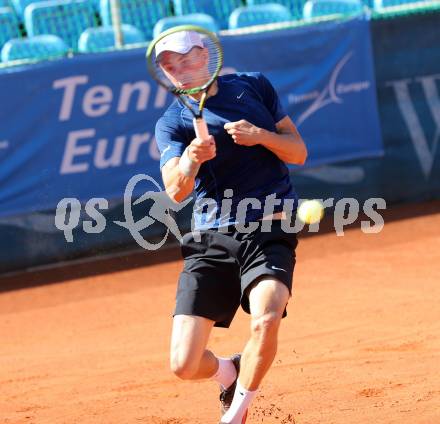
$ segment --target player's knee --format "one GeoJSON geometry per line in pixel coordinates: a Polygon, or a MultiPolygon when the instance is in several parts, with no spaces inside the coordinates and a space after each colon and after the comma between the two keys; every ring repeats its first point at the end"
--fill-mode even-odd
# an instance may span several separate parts
{"type": "Polygon", "coordinates": [[[259,316],[253,317],[251,323],[251,332],[253,336],[259,339],[263,339],[274,336],[277,334],[281,318],[277,313],[273,312],[269,312],[259,316]]]}
{"type": "Polygon", "coordinates": [[[197,372],[198,368],[198,364],[193,361],[184,358],[180,358],[176,355],[171,355],[170,366],[171,370],[178,378],[185,380],[190,380],[194,377],[197,372]]]}
{"type": "Polygon", "coordinates": [[[183,380],[191,380],[193,379],[195,375],[197,370],[187,366],[179,364],[173,364],[171,368],[173,373],[178,377],[183,380]]]}

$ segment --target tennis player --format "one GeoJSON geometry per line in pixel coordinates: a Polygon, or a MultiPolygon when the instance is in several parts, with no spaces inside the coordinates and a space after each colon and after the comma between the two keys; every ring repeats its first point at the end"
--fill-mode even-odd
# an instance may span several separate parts
{"type": "MultiPolygon", "coordinates": [[[[276,355],[279,326],[291,294],[297,242],[296,235],[282,231],[281,222],[285,217],[283,210],[286,199],[296,206],[297,198],[285,163],[304,164],[307,154],[306,147],[294,124],[284,111],[272,84],[260,73],[237,73],[219,77],[209,90],[204,115],[211,137],[207,140],[199,140],[194,133],[191,113],[176,99],[156,124],[156,139],[161,154],[160,165],[166,191],[175,202],[181,202],[195,190],[194,231],[183,236],[181,249],[185,264],[178,283],[171,341],[171,369],[179,378],[191,380],[211,378],[221,385],[221,423],[245,423],[248,408],[276,355]],[[251,317],[250,336],[242,352],[228,358],[218,357],[206,347],[213,326],[228,328],[240,305],[251,317]],[[183,173],[182,161],[186,161],[183,173]]],[[[155,50],[160,65],[176,86],[188,86],[191,74],[196,74],[194,67],[206,64],[206,52],[196,33],[180,33],[171,36],[155,50]]],[[[195,97],[188,100],[196,105],[199,99],[195,97]]]]}

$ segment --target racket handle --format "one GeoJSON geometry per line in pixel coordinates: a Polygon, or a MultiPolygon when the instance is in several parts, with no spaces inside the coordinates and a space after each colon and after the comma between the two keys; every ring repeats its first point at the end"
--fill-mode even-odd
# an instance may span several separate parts
{"type": "Polygon", "coordinates": [[[203,118],[193,118],[193,123],[195,131],[197,138],[198,138],[202,140],[208,140],[210,136],[208,130],[208,128],[206,122],[203,118]]]}

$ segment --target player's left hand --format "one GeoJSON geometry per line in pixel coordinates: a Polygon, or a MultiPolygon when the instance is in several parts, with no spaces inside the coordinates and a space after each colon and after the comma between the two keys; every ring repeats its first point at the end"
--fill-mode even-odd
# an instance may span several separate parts
{"type": "Polygon", "coordinates": [[[253,146],[260,143],[259,142],[261,138],[262,129],[254,125],[243,119],[239,121],[226,123],[224,126],[224,128],[233,139],[235,143],[246,146],[253,146]]]}

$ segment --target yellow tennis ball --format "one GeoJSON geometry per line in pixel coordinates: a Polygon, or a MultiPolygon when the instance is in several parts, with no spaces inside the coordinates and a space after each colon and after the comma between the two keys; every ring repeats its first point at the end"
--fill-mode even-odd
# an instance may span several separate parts
{"type": "Polygon", "coordinates": [[[298,209],[297,214],[301,221],[307,224],[313,224],[319,222],[323,218],[324,214],[324,207],[322,203],[318,200],[306,200],[301,203],[298,209]]]}

